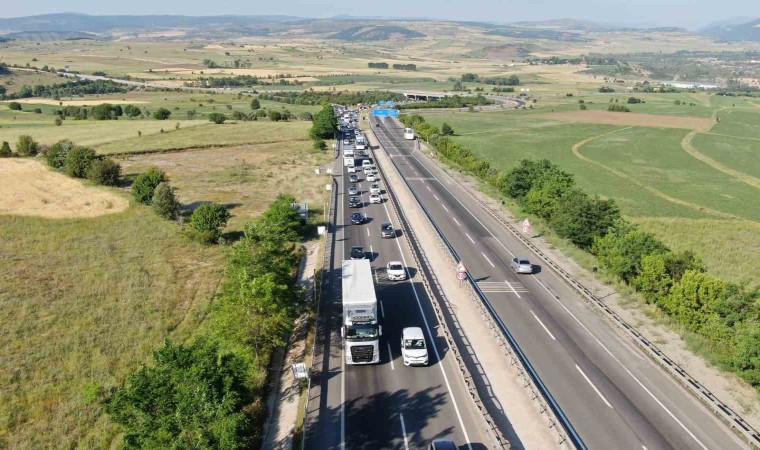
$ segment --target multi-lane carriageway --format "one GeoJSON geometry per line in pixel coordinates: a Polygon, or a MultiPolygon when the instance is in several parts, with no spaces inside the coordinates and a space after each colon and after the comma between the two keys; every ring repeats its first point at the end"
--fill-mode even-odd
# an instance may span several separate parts
{"type": "MultiPolygon", "coordinates": [[[[305,439],[305,449],[424,449],[433,438],[453,439],[462,449],[490,449],[490,442],[477,411],[464,385],[462,378],[444,339],[426,291],[423,287],[403,230],[397,230],[397,238],[384,240],[380,236],[380,222],[390,220],[396,228],[402,228],[395,218],[382,174],[379,183],[382,189],[383,204],[369,204],[369,184],[360,171],[358,186],[365,206],[356,209],[348,207],[348,174],[339,157],[333,167],[336,204],[331,219],[334,241],[327,247],[332,254],[330,265],[325,274],[321,315],[325,335],[318,338],[315,358],[318,362],[312,381],[305,439]],[[341,261],[348,258],[352,245],[362,245],[370,254],[383,331],[380,343],[382,361],[377,365],[346,366],[340,335],[341,306],[340,273],[341,261]],[[410,326],[420,326],[425,333],[430,354],[430,365],[426,367],[404,367],[400,353],[401,329],[410,326]],[[384,268],[391,260],[402,261],[412,277],[405,281],[388,282],[384,268]],[[357,211],[364,213],[371,221],[362,225],[351,225],[350,214],[357,211]]],[[[340,154],[342,135],[337,145],[340,154]]]]}
{"type": "Polygon", "coordinates": [[[388,119],[372,119],[372,127],[381,145],[465,264],[544,382],[587,446],[592,449],[734,449],[746,447],[735,436],[694,398],[631,344],[623,339],[605,320],[592,310],[553,271],[539,269],[532,275],[516,275],[508,267],[513,256],[531,256],[526,247],[468,195],[410,141],[403,139],[403,127],[397,120],[388,119]]]}

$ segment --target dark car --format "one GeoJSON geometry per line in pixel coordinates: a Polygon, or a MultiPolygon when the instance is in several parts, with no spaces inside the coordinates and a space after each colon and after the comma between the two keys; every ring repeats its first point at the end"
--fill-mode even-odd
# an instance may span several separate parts
{"type": "Polygon", "coordinates": [[[395,237],[396,234],[391,222],[383,221],[385,222],[381,222],[380,227],[381,238],[391,238],[395,237]]]}
{"type": "Polygon", "coordinates": [[[366,255],[364,250],[362,246],[352,246],[351,249],[350,254],[350,258],[353,260],[365,259],[366,255]]]}
{"type": "Polygon", "coordinates": [[[440,439],[436,439],[428,445],[428,450],[458,450],[458,448],[453,441],[440,439]]]}
{"type": "Polygon", "coordinates": [[[351,223],[356,225],[357,224],[362,224],[364,223],[366,219],[363,213],[353,213],[351,216],[351,223]]]}
{"type": "Polygon", "coordinates": [[[358,208],[363,206],[363,203],[359,197],[353,197],[353,196],[349,198],[349,207],[352,208],[358,208]]]}

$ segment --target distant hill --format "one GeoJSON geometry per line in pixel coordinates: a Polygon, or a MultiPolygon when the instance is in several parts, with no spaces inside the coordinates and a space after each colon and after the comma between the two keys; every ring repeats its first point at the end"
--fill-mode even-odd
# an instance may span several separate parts
{"type": "Polygon", "coordinates": [[[202,16],[196,17],[176,15],[157,15],[135,16],[118,15],[110,16],[95,16],[73,13],[63,13],[0,19],[0,29],[11,31],[47,31],[104,33],[109,31],[125,29],[198,28],[235,26],[242,27],[254,24],[269,23],[273,24],[292,23],[307,20],[311,20],[290,16],[235,16],[231,15],[217,16],[202,16]]]}
{"type": "Polygon", "coordinates": [[[91,33],[70,31],[23,31],[6,34],[1,38],[23,41],[51,41],[70,40],[93,39],[98,39],[97,35],[91,33]]]}
{"type": "Polygon", "coordinates": [[[352,41],[377,41],[395,39],[408,39],[425,37],[425,34],[399,26],[378,26],[371,25],[367,26],[357,26],[344,30],[327,37],[330,39],[334,39],[352,41]]]}
{"type": "Polygon", "coordinates": [[[730,20],[712,24],[700,30],[699,33],[705,35],[710,36],[727,41],[747,41],[760,42],[760,18],[756,18],[737,23],[737,22],[730,20]]]}
{"type": "Polygon", "coordinates": [[[590,21],[567,18],[560,18],[562,19],[557,19],[541,21],[528,21],[516,22],[510,25],[513,25],[523,27],[540,27],[563,28],[570,30],[589,31],[606,31],[614,27],[605,25],[590,21]]]}

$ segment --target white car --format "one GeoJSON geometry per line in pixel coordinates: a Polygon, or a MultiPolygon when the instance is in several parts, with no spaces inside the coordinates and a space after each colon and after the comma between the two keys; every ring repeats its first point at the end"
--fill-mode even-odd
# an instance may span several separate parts
{"type": "Polygon", "coordinates": [[[349,174],[350,173],[356,173],[356,167],[353,165],[349,165],[347,170],[349,174]]]}
{"type": "Polygon", "coordinates": [[[402,329],[401,346],[401,351],[403,358],[404,366],[417,365],[427,366],[428,362],[428,354],[426,344],[422,330],[420,327],[410,327],[402,329]]]}
{"type": "Polygon", "coordinates": [[[366,180],[369,182],[374,182],[378,181],[378,177],[374,174],[369,174],[366,176],[366,180]]]}
{"type": "Polygon", "coordinates": [[[353,186],[351,187],[349,187],[348,192],[350,196],[355,196],[359,195],[359,191],[357,187],[353,186]]]}
{"type": "Polygon", "coordinates": [[[379,184],[378,183],[374,183],[370,185],[370,194],[379,194],[381,193],[381,189],[379,184]]]}
{"type": "Polygon", "coordinates": [[[367,175],[371,173],[374,173],[373,169],[371,167],[365,166],[363,170],[364,174],[367,175]]]}
{"type": "Polygon", "coordinates": [[[370,204],[381,204],[382,202],[382,197],[378,194],[371,194],[369,198],[370,202],[370,204]]]}
{"type": "Polygon", "coordinates": [[[402,263],[398,261],[392,261],[387,264],[386,268],[389,281],[406,280],[406,272],[404,267],[402,263]]]}

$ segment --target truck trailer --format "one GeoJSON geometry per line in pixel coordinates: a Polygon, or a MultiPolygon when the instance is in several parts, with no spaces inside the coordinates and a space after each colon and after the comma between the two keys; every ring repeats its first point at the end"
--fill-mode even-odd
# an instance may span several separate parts
{"type": "Polygon", "coordinates": [[[343,260],[342,265],[342,295],[343,325],[341,331],[344,342],[346,364],[375,364],[380,362],[379,339],[382,333],[382,328],[378,322],[377,301],[369,259],[359,259],[357,260],[343,260]]]}

